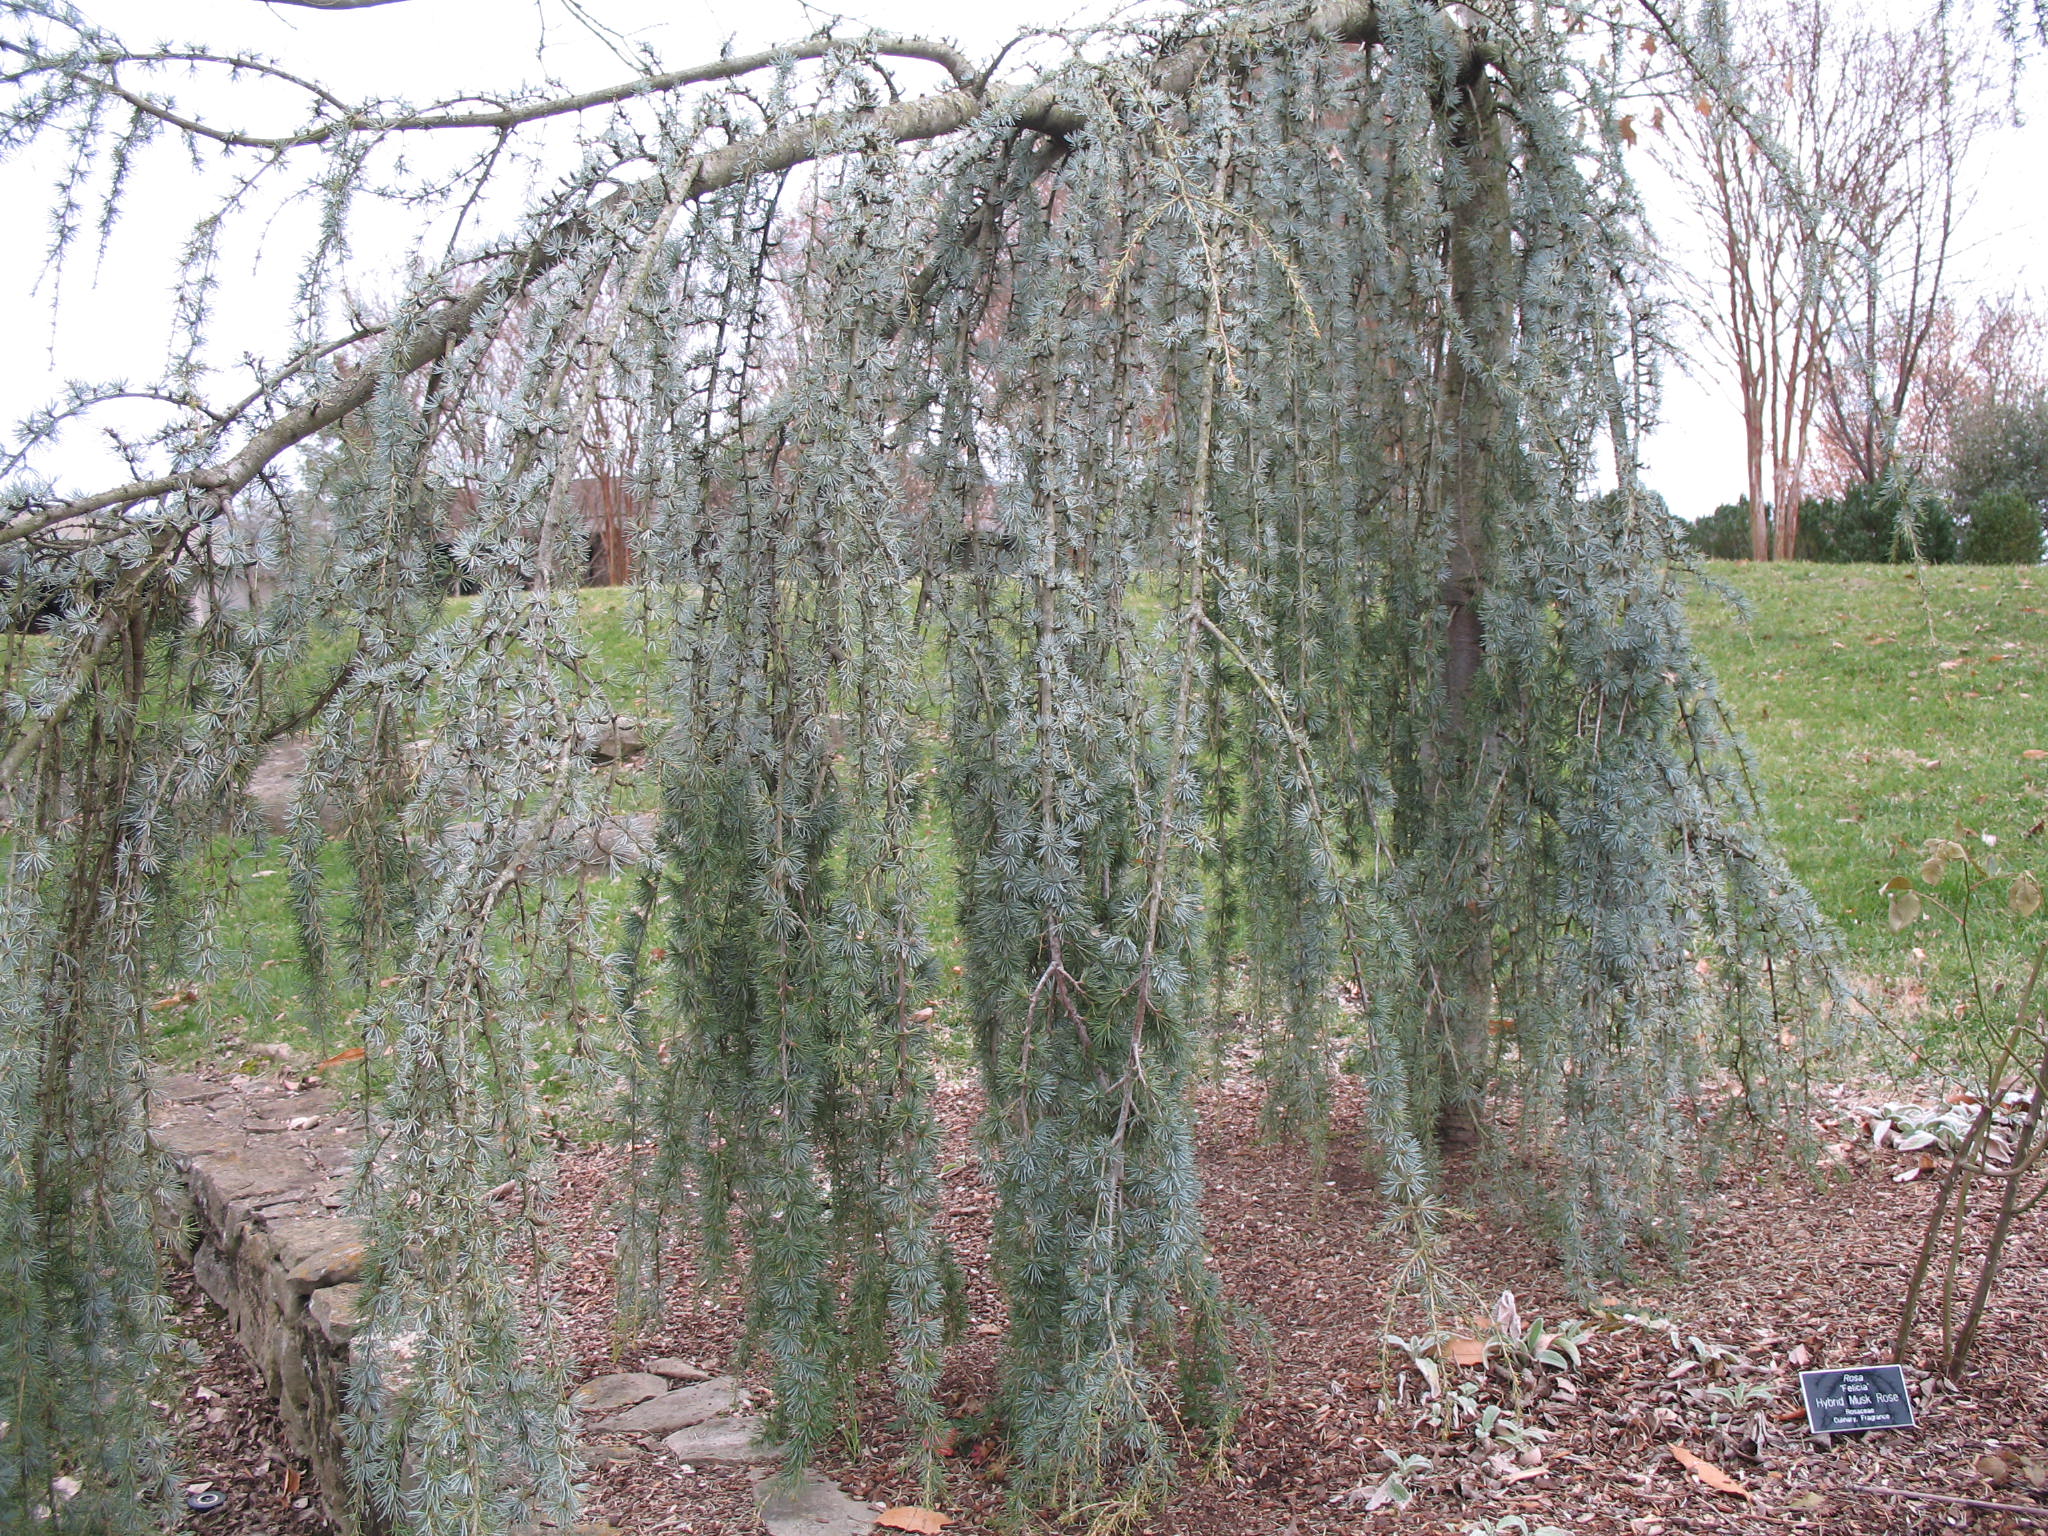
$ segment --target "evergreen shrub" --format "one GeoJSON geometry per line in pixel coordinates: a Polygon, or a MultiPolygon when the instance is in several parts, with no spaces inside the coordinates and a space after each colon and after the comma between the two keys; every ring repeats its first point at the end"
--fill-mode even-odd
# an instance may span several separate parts
{"type": "Polygon", "coordinates": [[[1802,501],[1797,552],[1799,559],[1823,563],[1906,563],[1917,557],[1925,564],[1951,564],[1956,554],[1956,525],[1944,499],[1924,494],[1913,502],[1913,542],[1909,545],[1900,515],[1902,496],[1896,489],[1861,481],[1838,498],[1811,497],[1802,501]]]}
{"type": "Polygon", "coordinates": [[[1724,560],[1743,560],[1751,557],[1751,540],[1749,498],[1744,494],[1734,502],[1717,506],[1711,514],[1682,525],[1681,535],[1686,545],[1705,558],[1724,560]]]}
{"type": "MultiPolygon", "coordinates": [[[[1900,526],[1898,493],[1879,486],[1859,482],[1839,498],[1806,497],[1801,504],[1797,559],[1824,563],[1903,563],[1915,557],[1900,526]]],[[[1706,558],[1730,560],[1750,559],[1749,501],[1746,495],[1683,527],[1684,542],[1706,558]]],[[[1933,495],[1916,500],[1913,532],[1919,560],[1927,564],[1948,564],[1956,558],[1957,527],[1945,501],[1933,495]]]]}
{"type": "Polygon", "coordinates": [[[1983,565],[2035,565],[2042,559],[2043,528],[2041,510],[2018,491],[2009,490],[1984,494],[1969,504],[1959,558],[1965,563],[1983,565]]]}

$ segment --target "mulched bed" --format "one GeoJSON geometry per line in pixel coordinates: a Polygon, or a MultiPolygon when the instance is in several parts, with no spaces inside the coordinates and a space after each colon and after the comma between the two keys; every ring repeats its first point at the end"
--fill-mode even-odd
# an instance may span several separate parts
{"type": "Polygon", "coordinates": [[[211,1536],[326,1536],[330,1531],[308,1463],[292,1452],[262,1377],[239,1346],[223,1312],[204,1296],[188,1271],[172,1267],[167,1281],[179,1331],[196,1351],[196,1363],[181,1375],[180,1396],[169,1408],[178,1439],[184,1476],[178,1486],[178,1496],[219,1494],[227,1501],[215,1511],[184,1514],[184,1528],[211,1536]]]}
{"type": "MultiPolygon", "coordinates": [[[[1327,1532],[1457,1533],[1510,1515],[1592,1536],[1785,1530],[1831,1533],[2048,1530],[2043,1520],[1849,1492],[1858,1482],[2048,1508],[2026,1477],[2048,1460],[2048,1242],[2039,1213],[2010,1243],[2005,1274],[1963,1392],[1916,1380],[1919,1429],[1814,1444],[1798,1411],[1797,1369],[1883,1362],[1935,1180],[1895,1181],[1914,1159],[1858,1141],[1853,1120],[1822,1131],[1843,1143],[1816,1179],[1772,1143],[1731,1159],[1701,1205],[1689,1268],[1650,1272],[1613,1294],[1613,1312],[1667,1322],[1676,1333],[1628,1322],[1594,1335],[1565,1387],[1550,1370],[1524,1373],[1521,1423],[1549,1432],[1538,1457],[1437,1434],[1420,1418],[1418,1376],[1383,1337],[1423,1331],[1411,1308],[1388,1309],[1393,1266],[1376,1189],[1340,1136],[1320,1176],[1301,1149],[1261,1141],[1256,1088],[1237,1078],[1200,1096],[1208,1233],[1228,1298],[1264,1320],[1264,1340],[1245,1336],[1245,1412],[1217,1477],[1191,1459],[1177,1497],[1137,1530],[1159,1536],[1313,1536],[1327,1532]],[[1366,1507],[1396,1456],[1427,1456],[1406,1509],[1366,1507]],[[1702,1457],[1749,1489],[1751,1500],[1703,1487],[1672,1454],[1674,1444],[1702,1457]],[[1768,1387],[1773,1395],[1736,1415],[1726,1395],[1768,1387]],[[1978,1467],[1994,1451],[2008,1470],[1995,1485],[1978,1467]]],[[[736,1291],[700,1292],[684,1264],[663,1332],[620,1353],[612,1340],[605,1210],[617,1153],[584,1147],[563,1153],[561,1218],[573,1248],[568,1329],[585,1377],[676,1354],[714,1371],[730,1365],[742,1319],[736,1291]]],[[[706,1467],[691,1472],[653,1441],[607,1448],[593,1442],[585,1517],[633,1534],[758,1532],[750,1473],[706,1467]]],[[[979,1094],[962,1085],[943,1091],[950,1235],[969,1270],[971,1323],[948,1365],[942,1396],[956,1419],[974,1419],[990,1397],[1002,1312],[985,1267],[989,1211],[967,1136],[979,1094]]],[[[1451,1193],[1469,1212],[1448,1231],[1449,1265],[1483,1311],[1509,1291],[1524,1322],[1581,1318],[1546,1241],[1457,1167],[1451,1193]]],[[[861,1442],[820,1465],[856,1498],[916,1504],[879,1400],[864,1417],[861,1442]]],[[[986,1536],[1000,1529],[1002,1455],[994,1442],[960,1441],[946,1501],[950,1536],[986,1536]]],[[[315,1530],[278,1503],[275,1460],[262,1524],[209,1519],[204,1528],[242,1536],[315,1530]]],[[[1514,1385],[1495,1367],[1463,1371],[1485,1401],[1509,1401],[1514,1385]]],[[[246,1431],[234,1454],[246,1465],[258,1450],[246,1431]]]]}

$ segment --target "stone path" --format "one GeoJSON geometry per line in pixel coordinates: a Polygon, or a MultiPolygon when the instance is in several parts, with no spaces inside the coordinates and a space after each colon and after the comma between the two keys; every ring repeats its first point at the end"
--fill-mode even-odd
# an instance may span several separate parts
{"type": "MultiPolygon", "coordinates": [[[[601,1375],[579,1385],[571,1395],[572,1404],[593,1416],[586,1428],[586,1453],[595,1458],[634,1455],[658,1447],[691,1471],[707,1466],[745,1466],[765,1470],[781,1461],[780,1448],[762,1443],[763,1419],[746,1412],[747,1398],[731,1377],[709,1376],[689,1362],[665,1359],[646,1362],[647,1370],[601,1375]]],[[[759,1504],[762,1521],[770,1536],[864,1536],[874,1528],[878,1508],[850,1498],[834,1482],[807,1468],[792,1485],[778,1479],[764,1479],[759,1504]]]]}

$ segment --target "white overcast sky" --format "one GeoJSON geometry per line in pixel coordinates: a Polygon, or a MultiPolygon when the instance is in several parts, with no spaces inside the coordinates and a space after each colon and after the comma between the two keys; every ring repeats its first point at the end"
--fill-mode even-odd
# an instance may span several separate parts
{"type": "MultiPolygon", "coordinates": [[[[264,53],[349,95],[435,99],[469,86],[496,87],[540,77],[543,36],[547,71],[574,89],[618,80],[625,70],[556,0],[416,0],[362,11],[326,12],[245,0],[86,0],[85,13],[133,46],[166,39],[264,53]]],[[[68,379],[148,381],[160,374],[171,333],[169,295],[179,250],[213,186],[168,144],[145,157],[123,224],[103,259],[84,249],[64,275],[53,317],[51,280],[41,270],[51,165],[28,154],[0,167],[0,206],[14,211],[14,227],[0,250],[0,419],[13,422],[51,398],[68,379]]],[[[2019,288],[2048,301],[2048,62],[2039,59],[2019,87],[2031,121],[2006,127],[1982,146],[1957,269],[1963,296],[2019,288]]],[[[1697,516],[1737,494],[1742,478],[1740,429],[1732,395],[1701,348],[1688,348],[1691,371],[1667,369],[1665,421],[1648,446],[1648,478],[1682,516],[1697,516]]],[[[582,0],[586,10],[627,36],[653,45],[670,66],[714,57],[729,40],[743,52],[814,31],[826,12],[788,0],[582,0]]],[[[227,362],[243,351],[277,354],[309,216],[299,208],[244,229],[223,262],[214,355],[227,362]]],[[[983,58],[1027,25],[1055,24],[1078,11],[1078,0],[1045,5],[999,0],[966,7],[937,0],[847,0],[847,21],[894,31],[948,37],[983,58]]],[[[403,258],[406,222],[386,217],[362,226],[356,266],[367,288],[403,258]]],[[[181,87],[182,103],[204,114],[233,115],[253,128],[288,126],[255,95],[204,90],[181,87]]],[[[118,468],[88,442],[76,442],[57,467],[62,480],[92,483],[118,468]]],[[[1686,233],[1674,218],[1664,234],[1668,249],[1683,248],[1686,233]]]]}

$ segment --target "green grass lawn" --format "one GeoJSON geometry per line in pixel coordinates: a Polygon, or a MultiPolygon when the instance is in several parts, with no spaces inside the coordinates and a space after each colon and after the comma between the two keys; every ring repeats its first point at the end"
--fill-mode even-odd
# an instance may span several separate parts
{"type": "MultiPolygon", "coordinates": [[[[1696,636],[1759,760],[1780,846],[1848,942],[1852,972],[1869,980],[1925,977],[1937,1001],[1956,997],[1965,972],[1954,930],[1932,913],[1900,934],[1890,931],[1881,885],[1896,874],[1917,872],[1926,838],[1951,837],[2008,866],[2048,874],[2048,759],[2024,755],[2048,749],[2048,570],[1945,566],[1914,575],[1897,567],[1713,564],[1711,577],[1743,594],[1747,617],[1716,593],[1701,592],[1691,604],[1696,636]]],[[[208,1051],[208,1038],[281,1039],[318,1047],[298,995],[300,982],[279,847],[245,849],[237,862],[244,883],[223,937],[231,955],[197,1007],[167,1009],[158,1026],[173,1059],[208,1051]]],[[[658,705],[661,642],[643,636],[628,589],[583,592],[591,668],[621,709],[637,713],[658,705]]],[[[1994,904],[1978,929],[1988,975],[2017,972],[2024,925],[1994,904]]],[[[939,846],[930,850],[935,883],[951,883],[950,858],[939,846]]],[[[1951,897],[1960,881],[1953,876],[1933,894],[1951,897]]]]}
{"type": "MultiPolygon", "coordinates": [[[[162,1058],[175,1064],[212,1056],[261,1063],[245,1047],[279,1042],[316,1057],[359,1043],[351,1016],[366,998],[362,985],[350,977],[346,948],[336,950],[330,1027],[322,1028],[309,1007],[282,843],[266,837],[215,851],[234,870],[235,890],[221,906],[211,978],[190,988],[194,1001],[183,1004],[184,984],[168,988],[155,1026],[162,1058]]],[[[584,670],[621,714],[646,715],[660,674],[662,639],[648,632],[637,589],[585,588],[576,595],[586,645],[584,670]]],[[[330,844],[323,858],[330,890],[324,906],[337,940],[347,930],[347,868],[340,849],[330,844]]],[[[655,786],[633,772],[614,798],[618,810],[646,810],[659,804],[655,786]]],[[[467,613],[474,599],[454,598],[444,612],[451,623],[467,613]]],[[[605,894],[623,895],[625,885],[599,880],[605,894]]]]}
{"type": "MultiPolygon", "coordinates": [[[[2048,758],[2025,756],[2048,749],[2048,569],[1942,566],[1915,573],[1899,567],[1714,563],[1711,575],[1742,593],[1753,610],[1746,621],[1725,602],[1705,593],[1691,604],[1696,636],[1760,762],[1779,841],[1795,871],[1846,936],[1853,970],[1870,978],[1930,973],[1936,1000],[1954,995],[1964,973],[1954,929],[1931,913],[1899,934],[1890,931],[1881,884],[1897,874],[1916,874],[1926,838],[1949,837],[2010,868],[2048,875],[2048,758]]],[[[1978,915],[1988,973],[2012,975],[2026,939],[2020,922],[1996,905],[1978,915]]],[[[1961,880],[1953,874],[1931,894],[1953,897],[1961,880]]],[[[2040,917],[2023,927],[2040,934],[2040,917]]]]}

